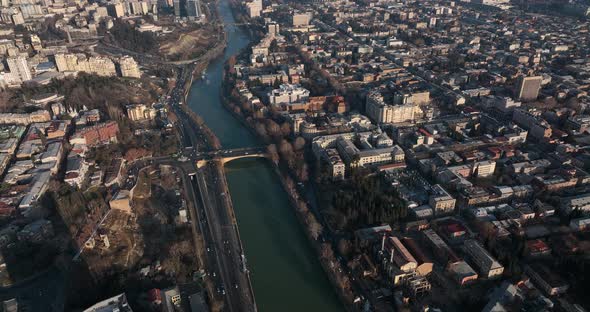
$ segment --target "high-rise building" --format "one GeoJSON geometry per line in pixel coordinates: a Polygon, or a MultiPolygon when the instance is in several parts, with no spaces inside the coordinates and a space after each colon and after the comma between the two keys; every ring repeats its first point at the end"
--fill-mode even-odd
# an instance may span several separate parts
{"type": "Polygon", "coordinates": [[[118,3],[114,4],[112,4],[108,6],[109,15],[113,17],[118,18],[123,17],[125,14],[125,9],[123,5],[124,4],[118,3]]]}
{"type": "Polygon", "coordinates": [[[172,7],[174,6],[174,4],[172,0],[157,0],[157,5],[159,8],[163,8],[172,7]]]}
{"type": "Polygon", "coordinates": [[[268,33],[270,36],[274,37],[279,35],[279,24],[272,22],[274,23],[270,23],[267,25],[268,33]]]}
{"type": "Polygon", "coordinates": [[[187,0],[186,3],[186,9],[187,15],[189,18],[192,17],[196,18],[200,17],[201,13],[199,4],[200,6],[199,0],[187,0]]]}
{"type": "Polygon", "coordinates": [[[174,12],[176,17],[180,17],[182,12],[182,9],[181,11],[183,1],[179,0],[173,0],[173,2],[174,12]]]}
{"type": "Polygon", "coordinates": [[[245,4],[248,10],[249,16],[251,18],[257,17],[261,16],[261,14],[263,7],[262,0],[254,0],[250,2],[248,2],[245,4]]]}
{"type": "Polygon", "coordinates": [[[140,15],[147,14],[143,12],[142,4],[143,3],[138,1],[134,1],[132,2],[128,2],[129,5],[132,13],[134,15],[140,15]]]}
{"type": "Polygon", "coordinates": [[[381,95],[381,89],[372,90],[367,96],[366,105],[366,114],[377,123],[400,123],[415,120],[415,114],[420,111],[419,107],[413,102],[402,102],[402,104],[394,105],[386,103],[382,94],[381,95]]]}
{"type": "Polygon", "coordinates": [[[535,76],[527,77],[523,76],[519,78],[518,87],[518,99],[523,100],[534,100],[538,97],[542,82],[543,79],[542,76],[535,76]]]}
{"type": "Polygon", "coordinates": [[[27,81],[32,79],[30,68],[29,70],[27,59],[23,56],[12,57],[8,58],[7,62],[10,70],[21,82],[27,81]]]}
{"type": "Polygon", "coordinates": [[[20,25],[24,23],[24,16],[23,14],[18,7],[9,7],[5,8],[0,9],[0,21],[4,23],[9,23],[16,25],[20,25]]]}

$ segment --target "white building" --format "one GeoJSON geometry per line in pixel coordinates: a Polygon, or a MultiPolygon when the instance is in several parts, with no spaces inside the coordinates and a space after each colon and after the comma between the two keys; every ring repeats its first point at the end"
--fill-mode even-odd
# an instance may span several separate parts
{"type": "Polygon", "coordinates": [[[271,105],[275,106],[283,104],[303,103],[308,101],[310,95],[310,91],[297,85],[289,84],[281,84],[279,89],[275,89],[268,93],[268,97],[271,105]]]}
{"type": "Polygon", "coordinates": [[[12,74],[16,77],[22,82],[28,81],[32,79],[32,75],[28,65],[27,59],[23,56],[19,56],[15,57],[11,57],[7,59],[7,63],[10,70],[12,74]]]}
{"type": "Polygon", "coordinates": [[[377,123],[399,123],[412,121],[416,118],[416,113],[420,111],[419,107],[412,103],[392,105],[386,103],[380,89],[374,89],[367,95],[366,106],[366,113],[371,119],[377,123]]]}
{"type": "Polygon", "coordinates": [[[116,296],[109,298],[97,303],[90,307],[84,310],[83,312],[115,312],[113,311],[122,312],[133,312],[127,301],[127,299],[124,293],[123,293],[116,296]]]}
{"type": "Polygon", "coordinates": [[[254,0],[250,2],[246,2],[245,5],[246,7],[250,18],[258,17],[260,16],[263,9],[263,7],[262,0],[254,0]]]}

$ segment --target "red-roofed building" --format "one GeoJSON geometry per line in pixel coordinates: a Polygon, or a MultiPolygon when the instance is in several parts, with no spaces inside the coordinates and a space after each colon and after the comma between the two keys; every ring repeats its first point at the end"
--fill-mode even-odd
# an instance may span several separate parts
{"type": "Polygon", "coordinates": [[[480,111],[472,107],[471,107],[468,106],[463,108],[463,113],[468,114],[476,114],[480,113],[480,111]]]}
{"type": "Polygon", "coordinates": [[[488,151],[490,154],[492,159],[495,160],[499,159],[500,158],[502,154],[502,150],[500,148],[496,147],[490,147],[489,146],[488,151]]]}
{"type": "Polygon", "coordinates": [[[0,217],[5,217],[13,215],[16,211],[16,207],[7,203],[0,201],[0,217]]]}
{"type": "Polygon", "coordinates": [[[443,227],[443,231],[447,234],[447,236],[451,238],[455,238],[460,237],[466,234],[466,228],[462,225],[458,223],[453,223],[447,225],[443,227]]]}
{"type": "Polygon", "coordinates": [[[385,164],[378,167],[379,171],[387,171],[401,169],[407,168],[405,162],[401,162],[399,163],[385,164]]]}
{"type": "Polygon", "coordinates": [[[114,142],[116,142],[116,138],[119,131],[118,124],[114,121],[104,123],[100,124],[90,127],[83,128],[77,131],[76,132],[70,141],[73,144],[87,144],[88,146],[92,146],[114,142]]]}
{"type": "Polygon", "coordinates": [[[551,253],[551,249],[544,241],[539,239],[534,239],[536,240],[530,240],[526,242],[526,248],[528,251],[529,255],[534,256],[548,255],[551,253]]]}
{"type": "Polygon", "coordinates": [[[452,240],[457,238],[462,237],[467,233],[467,228],[460,222],[452,218],[441,220],[437,222],[437,227],[441,235],[443,235],[452,240]]]}
{"type": "Polygon", "coordinates": [[[433,135],[429,133],[429,132],[422,128],[418,128],[420,129],[418,131],[424,135],[425,136],[430,137],[433,135]]]}
{"type": "Polygon", "coordinates": [[[153,304],[159,305],[162,301],[161,289],[154,288],[150,290],[149,290],[147,294],[148,297],[148,301],[153,304]]]}

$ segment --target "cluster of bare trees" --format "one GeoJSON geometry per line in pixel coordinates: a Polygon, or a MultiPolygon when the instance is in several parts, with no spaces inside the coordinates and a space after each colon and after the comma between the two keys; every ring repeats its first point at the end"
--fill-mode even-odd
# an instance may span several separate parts
{"type": "Polygon", "coordinates": [[[110,33],[118,44],[125,49],[141,53],[152,53],[157,52],[159,45],[155,35],[150,32],[140,32],[133,26],[123,21],[116,19],[114,25],[110,30],[110,33]]]}
{"type": "Polygon", "coordinates": [[[351,288],[351,284],[347,274],[340,263],[336,258],[332,245],[326,242],[322,243],[318,240],[324,231],[322,224],[318,221],[315,215],[309,209],[308,205],[303,199],[299,197],[294,181],[287,175],[282,175],[281,177],[285,187],[295,207],[300,220],[305,224],[304,228],[308,235],[312,240],[313,245],[319,253],[322,264],[330,278],[337,287],[339,292],[347,302],[352,303],[354,296],[351,288]]]}
{"type": "Polygon", "coordinates": [[[63,95],[65,98],[63,104],[68,108],[79,110],[85,107],[89,109],[97,108],[103,112],[107,112],[111,120],[119,120],[124,118],[124,106],[133,103],[147,103],[155,101],[157,95],[156,86],[149,84],[140,84],[130,83],[122,79],[115,77],[104,77],[86,73],[80,73],[77,77],[58,80],[54,80],[45,86],[34,82],[27,82],[21,87],[19,96],[25,99],[29,99],[36,95],[47,93],[55,93],[63,95]]]}
{"type": "Polygon", "coordinates": [[[183,108],[183,110],[188,114],[191,119],[200,129],[204,134],[208,144],[211,149],[216,150],[221,148],[221,144],[218,138],[215,134],[205,123],[201,116],[200,116],[191,110],[183,108]]]}
{"type": "Polygon", "coordinates": [[[4,112],[15,111],[15,110],[19,105],[22,101],[22,99],[17,98],[15,92],[9,89],[5,90],[0,89],[0,112],[4,112]]]}
{"type": "MultiPolygon", "coordinates": [[[[308,180],[308,167],[304,158],[305,146],[305,138],[298,136],[294,136],[292,130],[290,123],[284,119],[274,107],[254,106],[245,98],[239,95],[232,77],[225,77],[227,78],[225,87],[231,90],[229,97],[224,100],[228,108],[236,115],[243,119],[256,133],[264,142],[270,143],[268,147],[268,151],[272,159],[275,164],[284,166],[293,172],[299,181],[304,182],[308,180]]],[[[227,63],[230,65],[234,61],[227,63]]],[[[229,66],[230,69],[234,67],[229,66]]]]}
{"type": "Polygon", "coordinates": [[[308,180],[308,166],[304,158],[304,153],[305,141],[302,137],[298,137],[292,142],[282,138],[278,145],[273,143],[268,146],[268,151],[271,156],[271,158],[275,164],[279,164],[281,162],[294,173],[298,181],[304,182],[308,180]]]}

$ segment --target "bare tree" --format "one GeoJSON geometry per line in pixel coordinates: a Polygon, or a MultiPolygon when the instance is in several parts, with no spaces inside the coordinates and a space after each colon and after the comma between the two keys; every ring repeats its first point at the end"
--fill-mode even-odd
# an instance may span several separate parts
{"type": "Polygon", "coordinates": [[[264,138],[266,138],[268,134],[267,133],[265,126],[261,123],[257,123],[255,126],[255,129],[258,134],[259,135],[264,138]]]}
{"type": "Polygon", "coordinates": [[[280,144],[279,149],[280,154],[283,159],[289,163],[292,163],[293,159],[293,148],[290,142],[287,142],[289,141],[283,139],[280,144]]]}
{"type": "Polygon", "coordinates": [[[346,256],[351,253],[352,248],[352,244],[350,241],[350,240],[342,238],[338,242],[338,252],[343,255],[346,256]]]}
{"type": "Polygon", "coordinates": [[[332,260],[334,257],[333,251],[329,243],[322,243],[320,249],[320,257],[326,260],[332,260]]]}
{"type": "Polygon", "coordinates": [[[291,125],[287,122],[285,122],[281,124],[281,128],[280,129],[283,137],[288,137],[291,133],[291,125]]]}
{"type": "Polygon", "coordinates": [[[306,182],[308,179],[308,169],[307,164],[304,160],[301,165],[298,164],[298,165],[296,169],[297,178],[302,182],[306,182]]]}
{"type": "Polygon", "coordinates": [[[277,138],[281,136],[281,129],[279,125],[274,121],[272,120],[268,120],[267,123],[267,131],[270,136],[274,138],[277,138]]]}
{"type": "Polygon", "coordinates": [[[279,156],[277,148],[275,144],[271,144],[267,146],[267,152],[268,152],[273,163],[278,164],[279,158],[279,156]]]}
{"type": "Polygon", "coordinates": [[[299,151],[303,149],[305,145],[305,139],[302,137],[298,136],[295,140],[293,146],[295,151],[299,151]]]}
{"type": "Polygon", "coordinates": [[[322,233],[323,229],[322,225],[318,222],[317,221],[314,215],[310,212],[308,212],[305,217],[310,233],[314,240],[317,240],[320,234],[322,233]]]}

